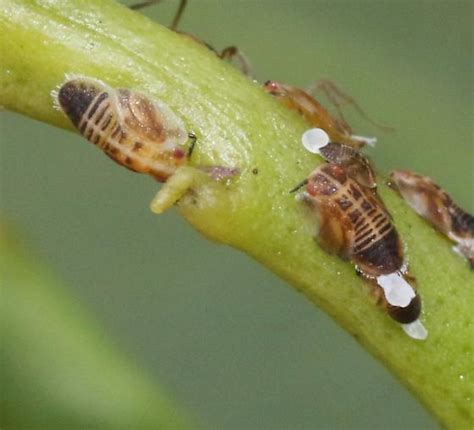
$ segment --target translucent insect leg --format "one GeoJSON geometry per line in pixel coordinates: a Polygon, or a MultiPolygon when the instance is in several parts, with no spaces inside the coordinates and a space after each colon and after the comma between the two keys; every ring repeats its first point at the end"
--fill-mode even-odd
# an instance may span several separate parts
{"type": "MultiPolygon", "coordinates": [[[[181,0],[177,11],[170,27],[171,30],[176,30],[178,26],[180,20],[185,9],[187,4],[187,0],[181,0]]],[[[156,4],[160,3],[162,1],[160,0],[148,0],[140,3],[137,3],[129,6],[130,9],[137,10],[156,4]]]]}
{"type": "Polygon", "coordinates": [[[238,69],[244,74],[249,77],[253,77],[252,69],[250,63],[243,53],[235,46],[229,46],[221,51],[221,53],[217,55],[223,60],[233,61],[238,69]]]}
{"type": "Polygon", "coordinates": [[[163,0],[147,0],[149,1],[144,1],[139,3],[135,3],[128,6],[129,8],[133,10],[137,10],[148,7],[161,2],[163,0]]]}
{"type": "Polygon", "coordinates": [[[347,165],[348,175],[355,180],[360,184],[364,186],[375,190],[377,186],[377,183],[375,175],[369,162],[365,158],[361,157],[358,159],[354,159],[350,161],[347,165]]]}
{"type": "Polygon", "coordinates": [[[342,111],[343,105],[351,105],[359,114],[362,117],[368,122],[383,131],[388,132],[394,131],[394,128],[386,125],[380,124],[373,120],[350,95],[344,92],[332,81],[328,79],[320,79],[308,88],[308,92],[313,95],[319,91],[323,92],[335,107],[341,120],[347,124],[342,111]]]}

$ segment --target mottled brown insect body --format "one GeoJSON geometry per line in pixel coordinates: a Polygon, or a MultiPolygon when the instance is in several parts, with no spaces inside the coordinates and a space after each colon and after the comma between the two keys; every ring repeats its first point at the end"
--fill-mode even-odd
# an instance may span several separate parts
{"type": "Polygon", "coordinates": [[[132,171],[150,174],[160,181],[165,181],[180,166],[188,162],[183,144],[189,139],[183,124],[164,103],[151,100],[142,94],[125,89],[113,89],[99,81],[88,78],[77,78],[66,82],[59,90],[57,97],[58,104],[81,134],[88,140],[99,147],[113,160],[132,171]]]}
{"type": "Polygon", "coordinates": [[[391,273],[402,268],[403,260],[401,242],[391,220],[390,216],[373,193],[349,177],[347,168],[343,165],[327,164],[318,168],[309,178],[307,186],[307,193],[317,201],[319,207],[331,207],[334,213],[344,227],[345,237],[344,249],[346,249],[347,257],[354,261],[367,276],[375,277],[382,274],[391,273]]]}
{"type": "Polygon", "coordinates": [[[333,142],[329,142],[328,144],[320,148],[318,153],[330,163],[343,165],[346,167],[347,175],[358,183],[366,187],[375,189],[377,185],[375,175],[371,163],[368,158],[359,151],[350,146],[343,144],[333,142]]]}
{"type": "Polygon", "coordinates": [[[273,81],[267,81],[264,86],[264,90],[276,97],[284,104],[291,109],[296,111],[303,116],[306,121],[316,127],[321,128],[326,131],[332,141],[342,143],[357,148],[363,146],[364,142],[352,138],[352,129],[346,122],[339,118],[334,117],[315,99],[303,90],[293,86],[283,84],[273,81]]]}
{"type": "Polygon", "coordinates": [[[397,190],[410,206],[421,216],[429,222],[438,230],[457,244],[456,250],[467,258],[474,270],[474,217],[455,204],[451,198],[440,186],[433,182],[430,178],[408,171],[397,170],[392,172],[390,176],[390,185],[397,190]]]}
{"type": "Polygon", "coordinates": [[[349,176],[347,166],[335,164],[326,164],[317,168],[308,178],[303,199],[311,208],[315,209],[320,219],[318,241],[324,249],[349,260],[356,265],[357,271],[374,287],[374,294],[393,319],[404,324],[418,320],[421,308],[420,298],[415,293],[405,306],[393,306],[385,297],[381,288],[380,279],[397,275],[405,288],[408,276],[405,272],[402,243],[389,215],[384,206],[371,189],[360,184],[349,176]]]}
{"type": "MultiPolygon", "coordinates": [[[[264,90],[275,97],[281,102],[289,108],[298,112],[310,124],[314,127],[323,129],[329,135],[330,141],[340,143],[355,148],[360,148],[366,144],[375,145],[376,138],[368,138],[354,135],[350,126],[343,117],[340,106],[336,100],[332,100],[339,112],[339,117],[333,116],[326,108],[307,92],[294,86],[282,84],[274,81],[267,81],[264,85],[264,90]]],[[[346,102],[355,106],[359,113],[363,115],[367,120],[381,128],[388,130],[389,127],[377,125],[370,120],[355,101],[344,95],[346,102]]],[[[337,90],[339,97],[343,94],[340,90],[337,90]]],[[[332,88],[337,88],[334,84],[330,84],[332,88]]],[[[326,90],[330,93],[335,90],[326,90]]]]}

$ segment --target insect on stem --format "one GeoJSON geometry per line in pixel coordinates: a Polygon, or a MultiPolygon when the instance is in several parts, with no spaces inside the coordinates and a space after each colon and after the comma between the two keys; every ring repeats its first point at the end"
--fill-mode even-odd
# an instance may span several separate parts
{"type": "Polygon", "coordinates": [[[353,177],[350,164],[329,163],[317,167],[306,180],[292,190],[297,190],[307,182],[305,198],[300,200],[310,207],[318,219],[318,232],[316,237],[320,246],[329,253],[338,255],[342,258],[349,259],[356,268],[356,272],[366,280],[372,288],[372,292],[378,304],[383,307],[390,317],[399,323],[407,334],[414,339],[422,340],[427,338],[428,333],[419,319],[421,311],[421,299],[413,285],[413,280],[404,261],[403,245],[390,216],[382,202],[371,187],[363,184],[353,177]]]}
{"type": "Polygon", "coordinates": [[[163,101],[150,98],[146,95],[126,88],[112,88],[103,82],[93,78],[83,77],[75,77],[63,83],[57,91],[53,93],[54,102],[86,139],[103,150],[105,154],[121,165],[132,171],[149,174],[162,182],[166,181],[177,169],[187,163],[185,144],[189,136],[182,121],[163,101]]]}

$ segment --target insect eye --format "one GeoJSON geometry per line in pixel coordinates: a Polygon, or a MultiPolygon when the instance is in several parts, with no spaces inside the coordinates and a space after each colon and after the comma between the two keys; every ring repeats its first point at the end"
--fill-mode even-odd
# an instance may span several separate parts
{"type": "Polygon", "coordinates": [[[280,96],[284,94],[280,86],[277,82],[269,80],[264,84],[264,86],[265,90],[271,94],[276,96],[280,96]]]}

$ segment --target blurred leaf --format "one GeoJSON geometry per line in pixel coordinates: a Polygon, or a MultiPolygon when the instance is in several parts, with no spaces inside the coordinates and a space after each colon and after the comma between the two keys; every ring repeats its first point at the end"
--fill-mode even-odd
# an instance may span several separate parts
{"type": "Polygon", "coordinates": [[[86,314],[78,302],[71,297],[69,291],[32,255],[27,253],[23,245],[18,245],[18,236],[10,234],[3,224],[0,228],[1,282],[1,309],[0,314],[1,332],[0,354],[2,365],[0,374],[1,398],[1,427],[7,429],[147,429],[183,429],[188,428],[180,411],[149,379],[131,360],[120,354],[103,333],[100,326],[86,314]]]}

